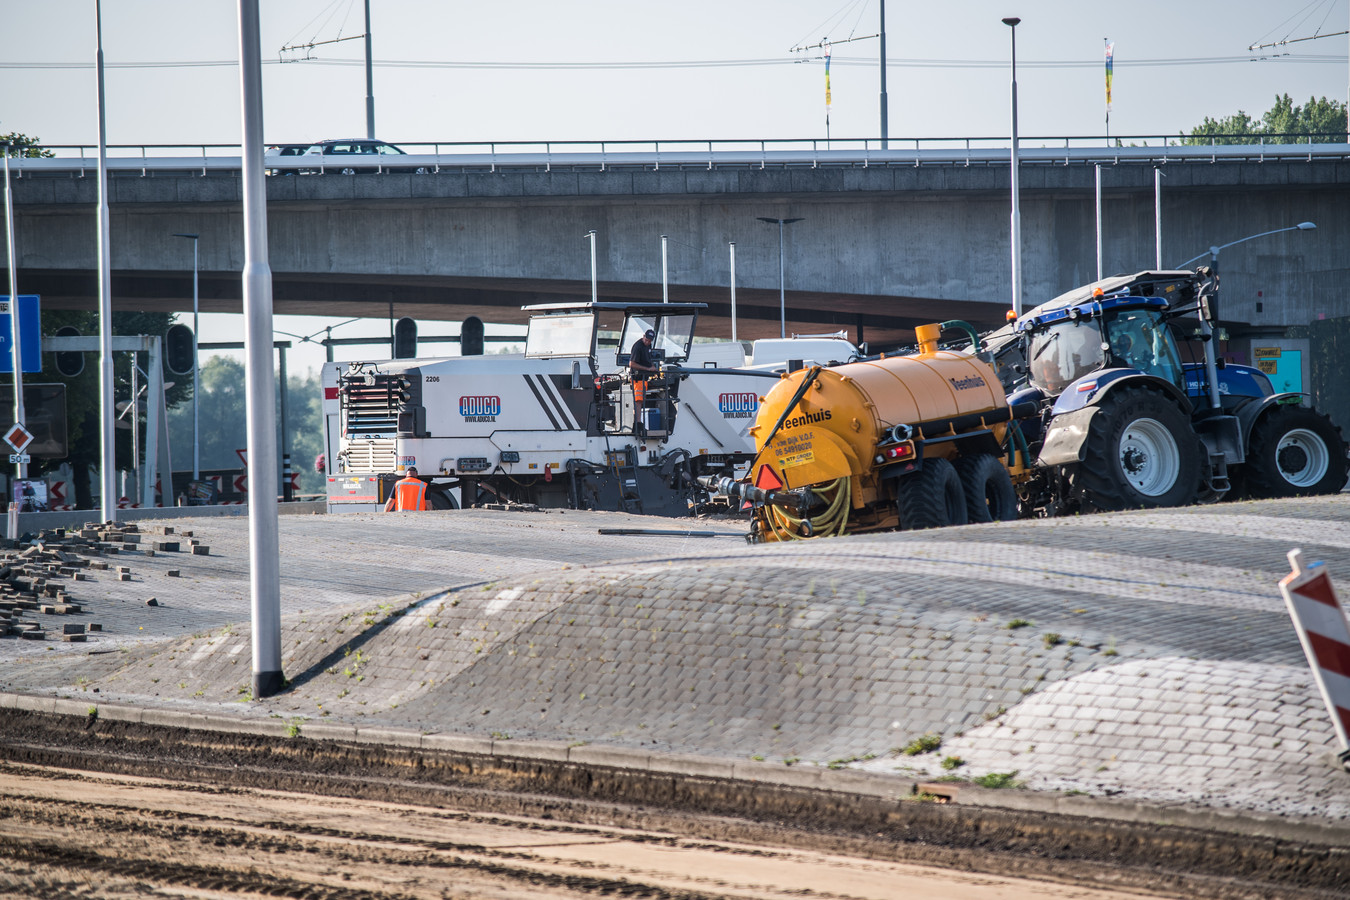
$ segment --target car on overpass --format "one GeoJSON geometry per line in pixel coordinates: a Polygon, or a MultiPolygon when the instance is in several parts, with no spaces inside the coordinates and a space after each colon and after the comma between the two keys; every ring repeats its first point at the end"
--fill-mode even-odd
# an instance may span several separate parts
{"type": "Polygon", "coordinates": [[[408,156],[401,148],[383,141],[368,139],[338,139],[321,141],[309,146],[303,155],[315,158],[320,168],[309,172],[360,174],[381,172],[426,174],[431,171],[431,167],[398,165],[398,157],[408,156]]]}
{"type": "Polygon", "coordinates": [[[267,174],[295,175],[301,170],[293,168],[278,169],[271,165],[273,161],[283,159],[292,159],[303,155],[310,149],[311,144],[280,144],[276,145],[270,145],[265,149],[264,158],[267,174]]]}

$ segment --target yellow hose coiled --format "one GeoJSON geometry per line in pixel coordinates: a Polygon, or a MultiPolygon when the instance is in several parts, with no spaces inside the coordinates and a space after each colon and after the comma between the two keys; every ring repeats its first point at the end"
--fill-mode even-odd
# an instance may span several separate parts
{"type": "Polygon", "coordinates": [[[812,493],[823,501],[833,491],[833,495],[825,511],[814,517],[799,517],[779,506],[767,506],[765,520],[778,541],[809,539],[801,533],[803,521],[809,523],[812,538],[843,535],[851,506],[851,477],[845,476],[818,488],[812,488],[812,493]]]}

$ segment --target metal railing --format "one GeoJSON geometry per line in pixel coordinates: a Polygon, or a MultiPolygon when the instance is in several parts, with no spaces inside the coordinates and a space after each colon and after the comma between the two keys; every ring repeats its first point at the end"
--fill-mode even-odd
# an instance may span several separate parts
{"type": "MultiPolygon", "coordinates": [[[[815,139],[620,141],[418,142],[403,143],[408,155],[310,155],[267,158],[266,166],[273,174],[338,172],[353,167],[381,172],[414,171],[582,170],[687,168],[867,168],[873,166],[1007,166],[1010,151],[1007,137],[933,138],[891,139],[884,150],[879,139],[815,139]]],[[[1296,142],[1276,142],[1280,135],[1217,136],[1202,144],[1185,143],[1179,135],[1124,135],[1105,143],[1100,136],[1020,137],[1019,160],[1024,165],[1158,164],[1193,162],[1350,159],[1350,146],[1343,135],[1288,136],[1296,142]]],[[[155,173],[231,174],[241,169],[237,145],[206,144],[110,145],[106,154],[111,174],[148,176],[155,173]]],[[[96,148],[88,145],[41,145],[53,157],[14,157],[10,165],[19,175],[60,174],[82,177],[97,170],[96,148]]]]}

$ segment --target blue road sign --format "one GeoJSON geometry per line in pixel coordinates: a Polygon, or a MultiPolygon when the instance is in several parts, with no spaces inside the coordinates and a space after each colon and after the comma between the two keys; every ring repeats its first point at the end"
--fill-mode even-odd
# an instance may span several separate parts
{"type": "MultiPolygon", "coordinates": [[[[24,373],[42,372],[40,330],[40,304],[38,295],[19,295],[21,355],[24,373]]],[[[13,373],[12,335],[10,295],[0,295],[0,373],[13,373]]]]}

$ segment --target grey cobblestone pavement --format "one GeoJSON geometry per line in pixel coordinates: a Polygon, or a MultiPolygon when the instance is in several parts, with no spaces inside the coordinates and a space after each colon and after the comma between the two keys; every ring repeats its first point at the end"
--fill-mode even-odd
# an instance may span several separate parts
{"type": "Polygon", "coordinates": [[[1276,586],[1294,546],[1350,579],[1350,495],[1310,500],[1231,504],[751,547],[737,537],[600,536],[601,526],[741,533],[737,521],[680,521],[588,513],[463,512],[281,518],[284,669],[292,684],[280,696],[250,703],[246,519],[179,521],[212,547],[210,557],[128,554],[134,581],[95,580],[73,588],[105,630],[87,645],[0,639],[0,689],[287,719],[302,728],[318,721],[411,728],[425,732],[639,748],[742,761],[856,768],[914,778],[1002,773],[1032,789],[1350,821],[1350,775],[1331,766],[1335,737],[1276,586]],[[941,746],[909,756],[903,750],[928,735],[941,746]]]}

